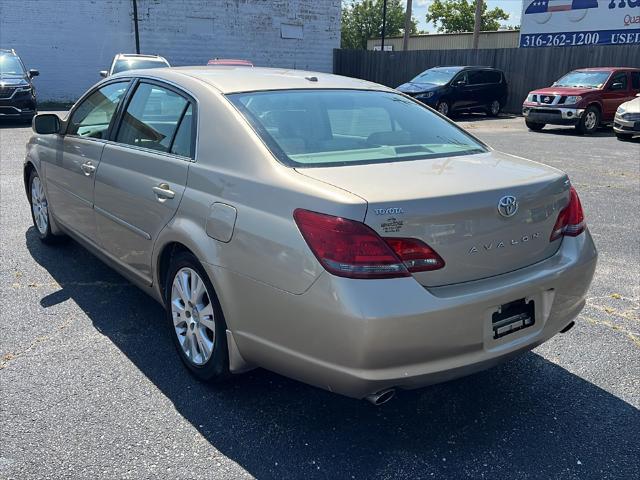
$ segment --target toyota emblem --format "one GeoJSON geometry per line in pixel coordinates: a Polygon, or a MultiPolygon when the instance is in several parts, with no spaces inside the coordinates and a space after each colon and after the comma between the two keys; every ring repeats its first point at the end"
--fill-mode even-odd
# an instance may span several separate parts
{"type": "Polygon", "coordinates": [[[498,203],[498,211],[502,216],[507,217],[512,217],[517,212],[518,208],[518,203],[516,197],[511,195],[501,197],[498,203]]]}

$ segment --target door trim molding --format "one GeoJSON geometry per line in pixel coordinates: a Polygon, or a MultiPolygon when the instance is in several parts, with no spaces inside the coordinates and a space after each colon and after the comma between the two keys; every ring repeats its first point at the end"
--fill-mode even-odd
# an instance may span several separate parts
{"type": "Polygon", "coordinates": [[[103,209],[94,205],[94,210],[107,218],[120,225],[128,229],[134,233],[146,239],[147,240],[151,240],[151,235],[143,230],[133,225],[103,209]]]}

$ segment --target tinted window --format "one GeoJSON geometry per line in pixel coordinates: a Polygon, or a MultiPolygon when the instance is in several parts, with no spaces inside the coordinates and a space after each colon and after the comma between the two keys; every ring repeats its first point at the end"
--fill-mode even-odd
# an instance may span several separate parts
{"type": "Polygon", "coordinates": [[[192,132],[194,122],[192,105],[190,104],[187,109],[178,129],[171,149],[171,153],[187,157],[193,157],[194,153],[192,132]]]}
{"type": "Polygon", "coordinates": [[[640,72],[631,72],[632,89],[636,90],[640,90],[640,72]]]}
{"type": "Polygon", "coordinates": [[[125,92],[130,82],[124,81],[106,85],[93,93],[79,105],[72,115],[67,131],[68,134],[77,135],[94,138],[106,138],[109,126],[117,107],[125,92]]]}
{"type": "Polygon", "coordinates": [[[11,55],[0,54],[0,74],[11,75],[24,75],[25,73],[22,64],[17,56],[11,55]]]}
{"type": "Polygon", "coordinates": [[[619,89],[622,90],[627,90],[627,73],[625,72],[624,72],[614,75],[609,85],[610,89],[613,85],[613,84],[620,83],[624,86],[619,89]]]}
{"type": "Polygon", "coordinates": [[[500,72],[496,71],[486,71],[485,74],[486,75],[487,83],[492,83],[496,84],[501,82],[502,76],[500,72]]]}
{"type": "Polygon", "coordinates": [[[468,72],[468,83],[471,85],[481,84],[488,83],[488,78],[487,74],[488,72],[480,70],[475,70],[477,71],[472,71],[468,72]]]}
{"type": "Polygon", "coordinates": [[[443,157],[483,152],[485,148],[463,131],[416,102],[394,93],[375,91],[341,90],[284,90],[280,91],[232,94],[228,96],[270,147],[272,151],[283,163],[294,166],[316,166],[373,163],[443,157]]]}
{"type": "Polygon", "coordinates": [[[169,65],[162,61],[158,60],[142,59],[133,58],[131,59],[124,59],[116,61],[112,73],[115,74],[124,71],[132,70],[137,69],[147,69],[167,67],[169,65]]]}
{"type": "Polygon", "coordinates": [[[116,142],[166,152],[170,151],[178,126],[188,107],[188,101],[180,95],[162,87],[146,83],[140,83],[126,109],[117,135],[116,142]]]}

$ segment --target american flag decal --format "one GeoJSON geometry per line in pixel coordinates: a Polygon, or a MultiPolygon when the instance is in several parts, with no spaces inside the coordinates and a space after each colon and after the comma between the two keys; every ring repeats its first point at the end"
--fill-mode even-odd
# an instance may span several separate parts
{"type": "Polygon", "coordinates": [[[575,10],[582,10],[592,8],[598,8],[598,0],[534,0],[526,9],[525,14],[531,14],[575,10]]]}

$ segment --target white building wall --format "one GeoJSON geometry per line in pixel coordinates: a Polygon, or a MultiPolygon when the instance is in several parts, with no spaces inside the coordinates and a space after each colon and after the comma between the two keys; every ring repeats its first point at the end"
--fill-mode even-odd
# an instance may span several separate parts
{"type": "MultiPolygon", "coordinates": [[[[172,65],[199,65],[214,57],[248,59],[258,66],[266,66],[331,71],[333,50],[340,45],[340,0],[137,0],[141,53],[155,53],[165,56],[172,65]]],[[[108,67],[113,56],[120,52],[135,52],[132,0],[0,0],[0,48],[15,48],[28,68],[38,68],[42,73],[36,80],[39,101],[72,101],[99,79],[98,72],[108,67]]]]}

